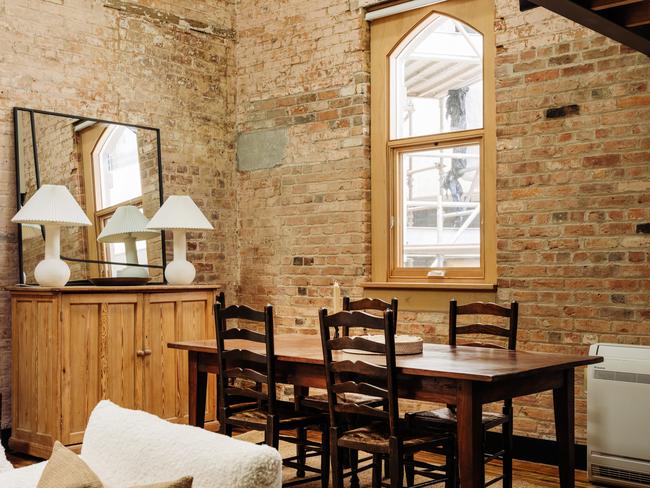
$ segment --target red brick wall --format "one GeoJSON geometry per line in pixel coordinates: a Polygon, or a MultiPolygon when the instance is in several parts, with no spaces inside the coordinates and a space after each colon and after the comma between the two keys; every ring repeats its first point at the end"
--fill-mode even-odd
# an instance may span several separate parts
{"type": "MultiPolygon", "coordinates": [[[[636,233],[637,224],[650,221],[649,93],[650,64],[646,57],[542,9],[520,14],[517,0],[497,0],[497,32],[498,240],[499,301],[521,301],[520,348],[530,350],[586,353],[590,343],[601,341],[650,344],[648,236],[636,233]],[[547,119],[546,110],[578,104],[579,114],[547,119]]],[[[316,334],[316,308],[331,304],[333,280],[341,281],[344,294],[361,295],[360,283],[370,278],[368,32],[354,1],[338,0],[305,3],[294,0],[276,1],[260,9],[257,1],[241,0],[237,18],[237,130],[241,132],[287,127],[288,141],[284,158],[277,167],[238,173],[241,271],[240,300],[252,304],[274,303],[280,328],[316,334]]],[[[553,436],[551,400],[548,394],[516,400],[516,433],[542,437],[553,436]]],[[[446,340],[445,314],[400,312],[400,328],[442,342],[446,340]]],[[[585,441],[585,401],[581,370],[576,379],[578,440],[585,441]]]]}
{"type": "MultiPolygon", "coordinates": [[[[234,92],[227,76],[234,68],[234,44],[233,31],[234,1],[200,2],[189,0],[149,0],[138,3],[149,8],[138,11],[116,0],[0,0],[0,43],[2,50],[0,69],[0,176],[3,182],[0,197],[0,282],[3,286],[17,282],[16,225],[10,223],[15,207],[12,106],[22,106],[158,127],[161,131],[165,193],[190,194],[215,225],[216,231],[190,234],[188,259],[197,262],[197,281],[202,282],[227,282],[231,296],[238,276],[236,238],[232,231],[237,226],[233,182],[233,158],[234,92]],[[189,26],[208,26],[208,33],[191,30],[189,26]],[[124,10],[104,7],[109,3],[124,10]]],[[[0,390],[3,394],[3,428],[10,423],[10,372],[11,330],[8,294],[0,295],[0,390]]]]}

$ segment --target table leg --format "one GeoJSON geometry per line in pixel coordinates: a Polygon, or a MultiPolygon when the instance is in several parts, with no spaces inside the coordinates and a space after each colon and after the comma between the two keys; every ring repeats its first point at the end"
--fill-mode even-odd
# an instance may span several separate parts
{"type": "Polygon", "coordinates": [[[461,488],[482,488],[484,483],[484,469],[482,439],[482,405],[481,400],[474,387],[473,383],[469,381],[461,381],[458,386],[457,397],[457,415],[458,457],[461,488]]]}
{"type": "Polygon", "coordinates": [[[575,488],[575,437],[574,414],[574,370],[569,368],[564,374],[563,385],[559,388],[553,389],[554,408],[556,437],[558,445],[559,466],[560,488],[575,488]]]}
{"type": "Polygon", "coordinates": [[[207,372],[198,370],[198,353],[189,350],[188,355],[188,380],[189,388],[188,392],[189,406],[189,424],[195,426],[204,427],[205,419],[207,380],[207,372]]]}

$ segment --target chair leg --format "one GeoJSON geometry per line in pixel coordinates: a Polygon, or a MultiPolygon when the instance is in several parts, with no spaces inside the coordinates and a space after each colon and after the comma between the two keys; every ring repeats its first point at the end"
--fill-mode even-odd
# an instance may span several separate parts
{"type": "Polygon", "coordinates": [[[503,430],[502,432],[504,445],[503,464],[503,488],[512,488],[512,460],[513,438],[513,432],[512,417],[510,417],[510,421],[502,425],[503,430]]]}
{"type": "Polygon", "coordinates": [[[343,488],[343,475],[342,452],[343,450],[338,447],[338,432],[336,428],[332,427],[329,432],[330,448],[330,454],[332,473],[333,488],[343,488]]]}
{"type": "Polygon", "coordinates": [[[406,476],[406,482],[408,487],[414,486],[415,482],[415,471],[414,460],[414,456],[412,453],[405,456],[405,463],[404,461],[406,476]]]}
{"type": "Polygon", "coordinates": [[[360,484],[358,475],[357,470],[358,470],[358,466],[359,452],[355,450],[349,450],[349,465],[351,471],[350,484],[351,488],[359,488],[360,484]]]}
{"type": "Polygon", "coordinates": [[[329,427],[326,423],[321,429],[322,434],[321,441],[321,488],[329,488],[330,460],[330,454],[329,427]]]}
{"type": "Polygon", "coordinates": [[[382,468],[384,459],[381,454],[373,454],[372,465],[372,488],[380,488],[382,480],[382,468]]]}
{"type": "Polygon", "coordinates": [[[391,437],[389,444],[390,446],[389,450],[390,452],[389,456],[390,474],[390,488],[402,488],[404,471],[403,468],[403,454],[402,447],[398,439],[391,437]]]}
{"type": "Polygon", "coordinates": [[[296,449],[297,461],[299,466],[296,470],[296,475],[299,479],[305,477],[305,471],[304,467],[306,462],[306,450],[307,432],[307,428],[302,427],[297,428],[296,436],[297,440],[296,449]]]}
{"type": "Polygon", "coordinates": [[[270,446],[278,449],[279,445],[279,426],[277,417],[274,415],[268,415],[267,420],[267,425],[265,435],[265,443],[270,446]]]}
{"type": "Polygon", "coordinates": [[[445,473],[446,477],[445,488],[456,488],[457,484],[457,472],[458,468],[455,453],[455,441],[453,437],[446,445],[445,454],[445,465],[446,471],[445,473]]]}

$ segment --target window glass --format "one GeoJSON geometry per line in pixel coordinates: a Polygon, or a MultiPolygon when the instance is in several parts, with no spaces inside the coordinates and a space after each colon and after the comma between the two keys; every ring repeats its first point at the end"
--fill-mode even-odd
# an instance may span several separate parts
{"type": "Polygon", "coordinates": [[[400,215],[399,220],[401,239],[398,261],[402,267],[417,268],[480,267],[480,241],[481,237],[480,196],[481,191],[480,178],[481,153],[479,144],[457,146],[398,152],[400,200],[400,215]]]}
{"type": "Polygon", "coordinates": [[[97,189],[97,211],[132,199],[142,195],[140,168],[139,162],[137,136],[133,130],[127,127],[119,126],[113,126],[109,131],[99,151],[95,177],[97,189]]]}
{"type": "Polygon", "coordinates": [[[410,34],[394,52],[390,59],[391,83],[390,102],[391,118],[391,139],[395,139],[481,128],[483,127],[483,36],[464,23],[437,13],[431,16],[425,24],[410,34]]]}

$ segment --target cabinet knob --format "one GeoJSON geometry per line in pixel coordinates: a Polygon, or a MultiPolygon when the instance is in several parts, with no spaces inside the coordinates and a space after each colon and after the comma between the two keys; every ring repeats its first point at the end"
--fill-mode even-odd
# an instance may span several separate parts
{"type": "Polygon", "coordinates": [[[140,357],[144,357],[145,355],[145,351],[141,350],[138,350],[136,353],[137,356],[140,357]]]}
{"type": "Polygon", "coordinates": [[[146,349],[143,351],[145,356],[148,356],[152,354],[152,351],[150,349],[146,349]]]}

